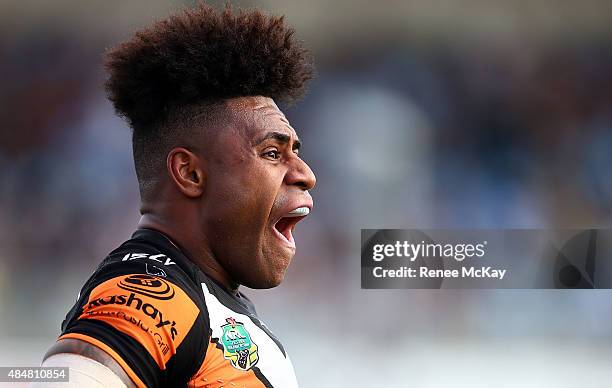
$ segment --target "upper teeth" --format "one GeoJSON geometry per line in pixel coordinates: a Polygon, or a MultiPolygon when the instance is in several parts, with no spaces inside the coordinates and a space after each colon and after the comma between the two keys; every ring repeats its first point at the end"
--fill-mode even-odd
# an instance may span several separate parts
{"type": "Polygon", "coordinates": [[[309,214],[310,210],[308,207],[300,207],[288,213],[288,216],[304,216],[309,214]]]}

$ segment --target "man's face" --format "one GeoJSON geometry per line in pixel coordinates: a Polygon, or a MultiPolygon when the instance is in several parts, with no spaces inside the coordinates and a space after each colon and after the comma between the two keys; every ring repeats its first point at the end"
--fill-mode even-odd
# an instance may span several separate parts
{"type": "Polygon", "coordinates": [[[312,189],[317,181],[309,166],[297,156],[300,143],[296,133],[272,99],[263,97],[247,97],[230,100],[228,104],[233,117],[229,122],[234,124],[216,134],[213,147],[208,147],[210,155],[205,155],[207,173],[203,201],[204,228],[211,252],[215,258],[235,282],[253,288],[269,288],[280,284],[296,250],[293,234],[294,225],[312,210],[312,199],[307,190],[312,189]]]}

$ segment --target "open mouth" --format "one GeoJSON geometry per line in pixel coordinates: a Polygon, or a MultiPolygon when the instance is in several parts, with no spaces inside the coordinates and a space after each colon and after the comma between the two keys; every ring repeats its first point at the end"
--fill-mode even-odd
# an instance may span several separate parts
{"type": "Polygon", "coordinates": [[[273,228],[277,237],[278,237],[292,247],[295,248],[295,242],[293,236],[293,231],[297,223],[308,215],[311,210],[307,207],[300,207],[290,212],[285,216],[281,218],[275,223],[273,228]]]}

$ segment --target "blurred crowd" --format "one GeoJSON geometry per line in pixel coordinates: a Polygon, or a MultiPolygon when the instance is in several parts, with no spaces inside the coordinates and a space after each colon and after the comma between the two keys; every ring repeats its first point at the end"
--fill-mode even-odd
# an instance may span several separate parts
{"type": "MultiPolygon", "coordinates": [[[[384,36],[335,51],[314,49],[319,73],[304,101],[285,110],[304,142],[303,156],[318,176],[318,186],[313,192],[315,212],[297,228],[298,255],[285,283],[278,291],[262,292],[262,306],[283,330],[275,302],[297,300],[295,311],[316,300],[321,322],[333,324],[335,313],[351,319],[346,324],[355,331],[387,327],[384,319],[410,318],[416,329],[429,333],[506,335],[554,333],[562,337],[578,325],[585,334],[612,337],[611,306],[606,294],[525,295],[519,292],[487,293],[368,292],[359,290],[359,228],[457,227],[461,228],[556,227],[609,226],[612,218],[612,41],[607,36],[547,44],[520,41],[471,44],[449,40],[430,45],[388,40],[384,36]],[[500,312],[514,309],[522,311],[509,317],[500,312]],[[362,326],[359,322],[362,313],[369,315],[362,326]],[[569,309],[576,314],[569,318],[563,313],[569,309]]],[[[108,22],[109,36],[81,36],[71,29],[35,29],[16,38],[7,33],[0,37],[0,253],[0,325],[11,329],[14,335],[26,335],[41,319],[46,323],[42,335],[56,335],[62,316],[98,260],[130,235],[138,219],[138,191],[132,162],[129,127],[116,117],[103,92],[102,52],[117,40],[108,22]]]]}

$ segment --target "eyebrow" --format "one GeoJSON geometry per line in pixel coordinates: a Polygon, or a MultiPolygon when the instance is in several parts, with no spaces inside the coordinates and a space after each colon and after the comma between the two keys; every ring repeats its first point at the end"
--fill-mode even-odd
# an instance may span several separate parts
{"type": "MultiPolygon", "coordinates": [[[[285,144],[289,143],[291,138],[289,135],[279,132],[268,132],[262,137],[257,141],[256,141],[254,145],[260,144],[266,140],[270,139],[274,139],[280,143],[285,144]]],[[[298,139],[296,139],[293,144],[292,150],[298,150],[301,146],[301,141],[298,139]]]]}

